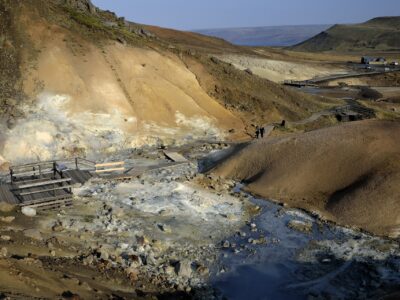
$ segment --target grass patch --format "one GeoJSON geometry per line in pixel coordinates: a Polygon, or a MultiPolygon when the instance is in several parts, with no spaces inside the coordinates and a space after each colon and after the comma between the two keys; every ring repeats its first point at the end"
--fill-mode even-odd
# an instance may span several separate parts
{"type": "Polygon", "coordinates": [[[90,29],[102,30],[106,30],[106,26],[97,18],[93,16],[76,11],[70,8],[66,7],[66,9],[70,15],[71,18],[78,23],[87,27],[90,29]]]}

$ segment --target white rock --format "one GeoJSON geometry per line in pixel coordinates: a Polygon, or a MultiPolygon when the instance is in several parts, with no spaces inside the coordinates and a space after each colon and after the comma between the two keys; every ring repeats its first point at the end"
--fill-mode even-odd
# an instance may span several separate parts
{"type": "Polygon", "coordinates": [[[11,239],[11,237],[7,235],[2,235],[1,237],[0,235],[0,239],[4,241],[10,241],[11,239]]]}
{"type": "Polygon", "coordinates": [[[15,219],[15,217],[13,216],[8,216],[6,217],[0,217],[0,221],[4,223],[10,223],[14,221],[15,219]]]}
{"type": "Polygon", "coordinates": [[[32,217],[36,216],[37,213],[35,209],[30,207],[23,207],[21,211],[25,216],[32,217]]]}
{"type": "Polygon", "coordinates": [[[4,202],[1,202],[0,205],[0,212],[8,213],[14,210],[15,208],[15,206],[4,202]]]}
{"type": "Polygon", "coordinates": [[[7,257],[8,252],[7,248],[4,247],[0,249],[0,257],[7,257]]]}
{"type": "Polygon", "coordinates": [[[192,274],[192,270],[191,263],[190,261],[180,261],[177,265],[175,269],[176,272],[179,277],[188,278],[190,278],[192,274]]]}

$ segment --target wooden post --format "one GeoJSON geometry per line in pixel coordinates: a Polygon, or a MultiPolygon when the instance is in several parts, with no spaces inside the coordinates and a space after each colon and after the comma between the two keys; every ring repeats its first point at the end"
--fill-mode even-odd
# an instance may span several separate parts
{"type": "Polygon", "coordinates": [[[76,156],[75,160],[76,170],[79,170],[78,159],[76,156]]]}
{"type": "Polygon", "coordinates": [[[53,162],[53,179],[56,179],[56,162],[53,162]]]}

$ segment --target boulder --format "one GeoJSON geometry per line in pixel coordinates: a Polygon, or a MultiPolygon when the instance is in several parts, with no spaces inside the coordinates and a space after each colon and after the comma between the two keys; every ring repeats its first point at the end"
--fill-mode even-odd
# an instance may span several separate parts
{"type": "Polygon", "coordinates": [[[138,277],[139,273],[137,269],[133,267],[130,267],[125,270],[125,271],[131,281],[134,282],[138,280],[138,277]]]}
{"type": "Polygon", "coordinates": [[[287,226],[291,229],[295,230],[300,232],[309,233],[312,231],[313,226],[312,222],[307,221],[291,220],[288,224],[287,226]]]}
{"type": "Polygon", "coordinates": [[[0,235],[0,239],[4,241],[11,241],[11,237],[7,235],[2,235],[1,237],[0,235]]]}
{"type": "Polygon", "coordinates": [[[6,223],[10,223],[14,221],[15,219],[15,217],[13,216],[6,216],[4,217],[0,217],[0,222],[6,223]]]}
{"type": "Polygon", "coordinates": [[[0,249],[0,257],[7,257],[8,253],[8,252],[7,248],[4,247],[0,249]]]}
{"type": "Polygon", "coordinates": [[[14,205],[3,202],[0,202],[0,212],[7,213],[11,212],[12,211],[16,208],[15,207],[14,205]]]}
{"type": "Polygon", "coordinates": [[[23,207],[21,211],[25,216],[32,217],[36,216],[37,212],[36,213],[36,209],[29,207],[23,207]]]}
{"type": "Polygon", "coordinates": [[[184,260],[186,261],[182,261],[178,262],[175,268],[176,274],[180,277],[186,278],[190,278],[192,274],[192,264],[190,261],[184,260]]]}

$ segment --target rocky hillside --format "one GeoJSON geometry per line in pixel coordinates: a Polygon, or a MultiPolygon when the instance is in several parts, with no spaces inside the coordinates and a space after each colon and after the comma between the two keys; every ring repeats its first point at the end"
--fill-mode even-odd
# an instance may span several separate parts
{"type": "Polygon", "coordinates": [[[343,51],[363,51],[367,50],[372,51],[380,51],[393,50],[398,51],[400,48],[400,17],[381,17],[373,19],[361,24],[347,25],[336,25],[308,40],[293,47],[293,49],[301,51],[343,51]]]}
{"type": "Polygon", "coordinates": [[[319,98],[301,95],[242,71],[235,70],[231,65],[220,62],[209,55],[216,49],[233,52],[242,50],[225,42],[201,36],[178,32],[168,36],[164,29],[153,30],[125,20],[108,11],[103,11],[93,6],[89,0],[42,0],[16,1],[0,0],[0,32],[1,50],[0,81],[1,93],[0,98],[1,120],[0,154],[2,161],[17,161],[79,155],[88,155],[113,153],[123,149],[147,145],[178,144],[195,139],[215,139],[220,140],[245,137],[246,131],[253,131],[250,126],[255,122],[268,122],[283,119],[299,119],[327,105],[319,102],[319,98]]]}

